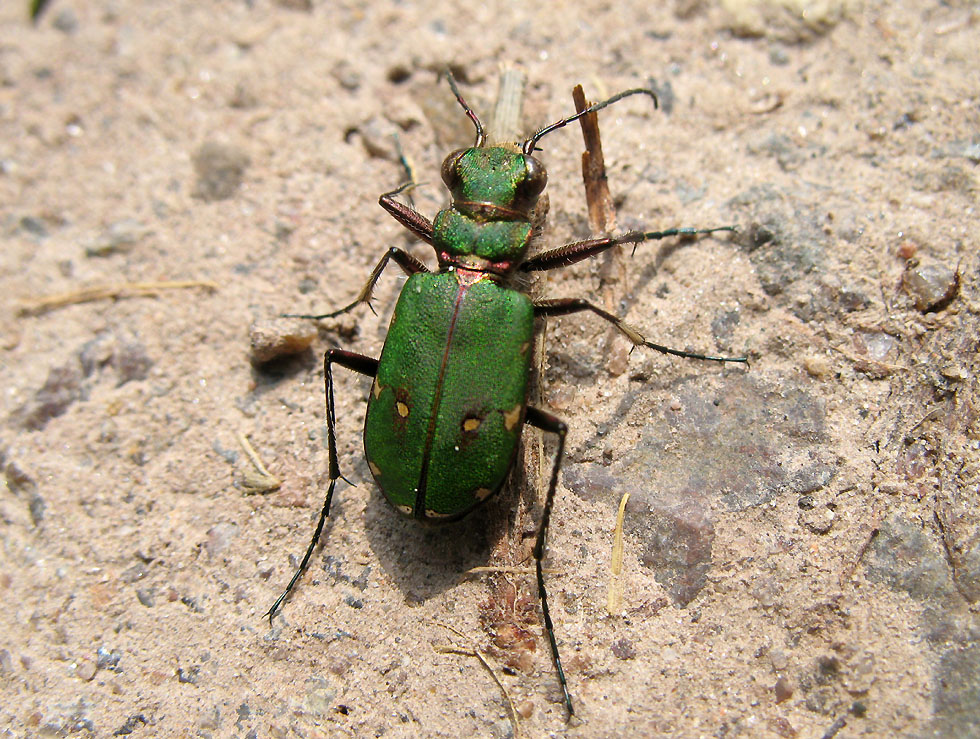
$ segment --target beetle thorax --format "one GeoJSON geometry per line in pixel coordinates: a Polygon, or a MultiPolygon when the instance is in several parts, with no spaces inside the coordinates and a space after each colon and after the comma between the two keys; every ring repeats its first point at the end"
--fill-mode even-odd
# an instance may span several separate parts
{"type": "Polygon", "coordinates": [[[523,258],[531,238],[531,213],[547,180],[545,170],[538,160],[513,148],[502,146],[472,148],[456,151],[445,160],[442,171],[443,178],[452,195],[452,205],[438,214],[434,222],[433,242],[442,265],[453,265],[504,275],[512,271],[523,258]]]}

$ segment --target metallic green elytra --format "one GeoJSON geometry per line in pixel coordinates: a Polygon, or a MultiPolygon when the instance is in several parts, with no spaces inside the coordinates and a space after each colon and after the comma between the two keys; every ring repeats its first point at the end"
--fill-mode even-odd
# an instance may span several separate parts
{"type": "Polygon", "coordinates": [[[514,273],[546,270],[567,266],[617,246],[677,235],[735,230],[730,226],[708,229],[682,228],[584,240],[528,257],[534,207],[548,180],[543,166],[533,155],[537,142],[547,133],[631,95],[644,93],[657,102],[652,90],[631,89],[539,130],[521,144],[487,146],[482,124],[447,75],[458,102],[477,128],[476,145],[451,153],[443,164],[442,177],[451,194],[451,204],[431,221],[394,198],[404,187],[381,196],[379,203],[406,228],[434,248],[438,261],[437,272],[398,247],[388,248],[354,302],[330,314],[298,316],[316,319],[335,317],[371,300],[373,289],[388,262],[393,259],[410,277],[400,292],[380,359],[331,348],[324,356],[329,484],[315,531],[298,569],[267,615],[272,619],[308,565],[321,534],[340,473],[337,450],[332,367],[337,364],[373,378],[364,425],[364,455],[377,484],[396,509],[421,521],[440,522],[461,518],[502,487],[512,464],[524,424],[555,434],[557,446],[533,552],[545,629],[568,714],[574,712],[549,610],[542,563],[567,430],[561,419],[527,404],[535,319],[588,311],[609,322],[633,344],[680,357],[741,362],[746,358],[714,357],[672,349],[646,340],[638,330],[588,300],[573,298],[534,300],[515,287],[514,273]]]}
{"type": "Polygon", "coordinates": [[[365,454],[380,489],[397,509],[421,519],[459,519],[502,485],[513,459],[524,417],[534,316],[532,302],[520,292],[500,286],[486,274],[457,268],[441,274],[413,274],[401,291],[369,398],[364,431],[365,454]]]}

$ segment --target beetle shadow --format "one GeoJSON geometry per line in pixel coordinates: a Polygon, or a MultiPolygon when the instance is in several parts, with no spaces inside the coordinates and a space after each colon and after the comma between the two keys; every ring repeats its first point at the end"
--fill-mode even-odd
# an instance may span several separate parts
{"type": "Polygon", "coordinates": [[[310,373],[311,369],[322,363],[322,356],[318,354],[310,347],[300,352],[280,357],[261,363],[251,363],[251,378],[253,385],[252,396],[256,399],[268,391],[278,389],[283,381],[289,379],[310,373]]]}
{"type": "Polygon", "coordinates": [[[402,592],[408,605],[417,605],[458,585],[468,570],[488,563],[494,542],[492,519],[494,506],[481,506],[459,521],[440,524],[425,524],[402,515],[392,508],[378,487],[372,484],[371,498],[366,508],[364,522],[366,536],[377,561],[391,580],[402,592]]]}

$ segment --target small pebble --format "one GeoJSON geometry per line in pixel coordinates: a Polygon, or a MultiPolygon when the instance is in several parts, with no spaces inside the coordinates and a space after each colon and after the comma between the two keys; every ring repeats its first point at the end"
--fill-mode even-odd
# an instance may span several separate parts
{"type": "Polygon", "coordinates": [[[79,23],[77,15],[69,8],[64,8],[55,16],[52,22],[53,27],[66,34],[74,33],[78,29],[79,23]]]}
{"type": "Polygon", "coordinates": [[[803,365],[806,372],[812,377],[816,379],[825,379],[830,376],[832,370],[830,363],[825,356],[814,355],[810,355],[803,358],[803,365]]]}
{"type": "Polygon", "coordinates": [[[123,219],[109,225],[107,229],[92,241],[85,249],[86,257],[104,257],[119,253],[124,253],[129,251],[142,239],[152,231],[135,219],[123,219]]]}
{"type": "Polygon", "coordinates": [[[91,660],[80,660],[76,669],[76,675],[82,680],[87,682],[92,680],[96,673],[96,666],[91,660]]]}
{"type": "Polygon", "coordinates": [[[193,155],[193,163],[197,178],[194,195],[206,201],[215,201],[232,197],[240,186],[246,169],[250,161],[248,155],[238,147],[211,141],[203,144],[193,155]]]}
{"type": "Polygon", "coordinates": [[[239,528],[236,524],[227,522],[217,524],[207,531],[207,538],[203,546],[211,558],[217,556],[227,549],[231,542],[238,534],[239,528]]]}
{"type": "Polygon", "coordinates": [[[516,705],[516,709],[521,718],[527,720],[533,715],[534,707],[534,703],[530,700],[525,700],[520,702],[516,705]]]}
{"type": "Polygon", "coordinates": [[[836,516],[834,512],[826,506],[817,506],[809,510],[802,510],[799,516],[799,522],[813,533],[820,534],[825,534],[830,531],[834,523],[836,516]]]}
{"type": "Polygon", "coordinates": [[[393,161],[398,161],[398,153],[390,129],[373,117],[359,126],[356,131],[360,136],[362,145],[369,157],[393,161]]]}
{"type": "Polygon", "coordinates": [[[155,602],[153,591],[149,589],[142,588],[137,590],[136,593],[138,601],[145,607],[153,607],[155,602]]]}
{"type": "Polygon", "coordinates": [[[253,364],[262,364],[274,359],[299,353],[309,348],[317,334],[315,325],[310,322],[293,319],[272,319],[253,322],[249,330],[250,348],[250,357],[253,364]]]}
{"type": "Polygon", "coordinates": [[[335,78],[345,90],[352,91],[357,90],[361,84],[361,77],[360,73],[356,67],[342,60],[334,69],[332,73],[335,78]]]}
{"type": "Polygon", "coordinates": [[[25,428],[32,430],[40,430],[52,419],[65,413],[69,406],[82,396],[81,382],[82,378],[81,368],[78,362],[70,362],[64,366],[52,368],[44,385],[38,390],[33,399],[23,406],[17,414],[25,428]]]}
{"type": "Polygon", "coordinates": [[[142,380],[146,378],[150,369],[154,363],[153,359],[149,356],[144,345],[134,340],[120,340],[116,346],[111,357],[111,363],[118,374],[118,381],[116,385],[120,386],[132,380],[142,380]]]}
{"type": "Polygon", "coordinates": [[[777,703],[781,703],[793,696],[793,690],[791,685],[785,677],[781,676],[777,680],[774,687],[775,698],[777,703]]]}
{"type": "Polygon", "coordinates": [[[612,653],[618,658],[624,660],[633,660],[636,656],[636,649],[630,641],[624,638],[616,641],[612,645],[612,653]]]}
{"type": "Polygon", "coordinates": [[[897,253],[900,258],[907,260],[913,258],[916,254],[918,250],[917,246],[914,242],[906,240],[901,243],[898,248],[897,253]]]}
{"type": "Polygon", "coordinates": [[[948,266],[938,262],[922,262],[918,264],[910,264],[903,277],[903,287],[913,300],[917,309],[923,312],[933,312],[941,310],[949,304],[958,292],[959,284],[959,273],[948,266]]]}

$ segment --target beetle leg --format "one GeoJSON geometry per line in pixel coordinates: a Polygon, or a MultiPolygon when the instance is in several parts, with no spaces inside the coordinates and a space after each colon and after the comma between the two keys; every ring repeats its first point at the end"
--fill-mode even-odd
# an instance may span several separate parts
{"type": "Polygon", "coordinates": [[[558,443],[548,490],[544,505],[541,522],[533,552],[536,564],[536,574],[544,621],[559,681],[563,692],[567,710],[571,716],[574,712],[560,657],[548,604],[543,574],[543,561],[547,532],[554,500],[567,430],[566,424],[554,415],[528,405],[524,422],[534,427],[557,435],[558,443]]]}
{"type": "Polygon", "coordinates": [[[637,329],[614,315],[583,299],[575,298],[542,300],[534,303],[534,310],[535,316],[559,316],[584,311],[591,311],[605,320],[613,324],[615,328],[628,338],[634,346],[643,346],[666,354],[688,358],[722,362],[736,362],[747,363],[747,357],[723,357],[706,355],[674,349],[648,341],[637,329]]]}
{"type": "Polygon", "coordinates": [[[699,229],[687,227],[655,232],[632,231],[615,237],[605,237],[576,242],[552,249],[525,260],[520,266],[521,271],[540,271],[569,266],[613,247],[628,244],[637,244],[650,240],[657,240],[673,236],[687,236],[725,231],[735,232],[735,226],[723,226],[706,229],[699,229]]]}
{"type": "Polygon", "coordinates": [[[309,319],[316,320],[330,318],[346,313],[363,303],[367,304],[370,309],[374,312],[371,302],[374,288],[388,262],[393,259],[406,273],[410,275],[422,272],[429,272],[428,268],[417,258],[397,247],[390,247],[375,267],[366,283],[355,300],[346,306],[336,311],[328,313],[315,315],[309,314],[282,314],[282,317],[309,319]]]}
{"type": "Polygon", "coordinates": [[[331,365],[335,363],[354,371],[372,377],[377,376],[378,360],[367,356],[339,349],[329,349],[324,356],[324,372],[325,382],[329,485],[316,528],[302,561],[285,589],[265,615],[269,617],[270,623],[306,569],[320,538],[329,510],[338,478],[349,482],[340,473],[336,448],[335,411],[331,365]]]}
{"type": "Polygon", "coordinates": [[[414,183],[409,183],[380,196],[379,204],[402,225],[423,241],[431,245],[433,237],[433,224],[426,218],[410,206],[397,202],[393,196],[414,185],[414,183]]]}

